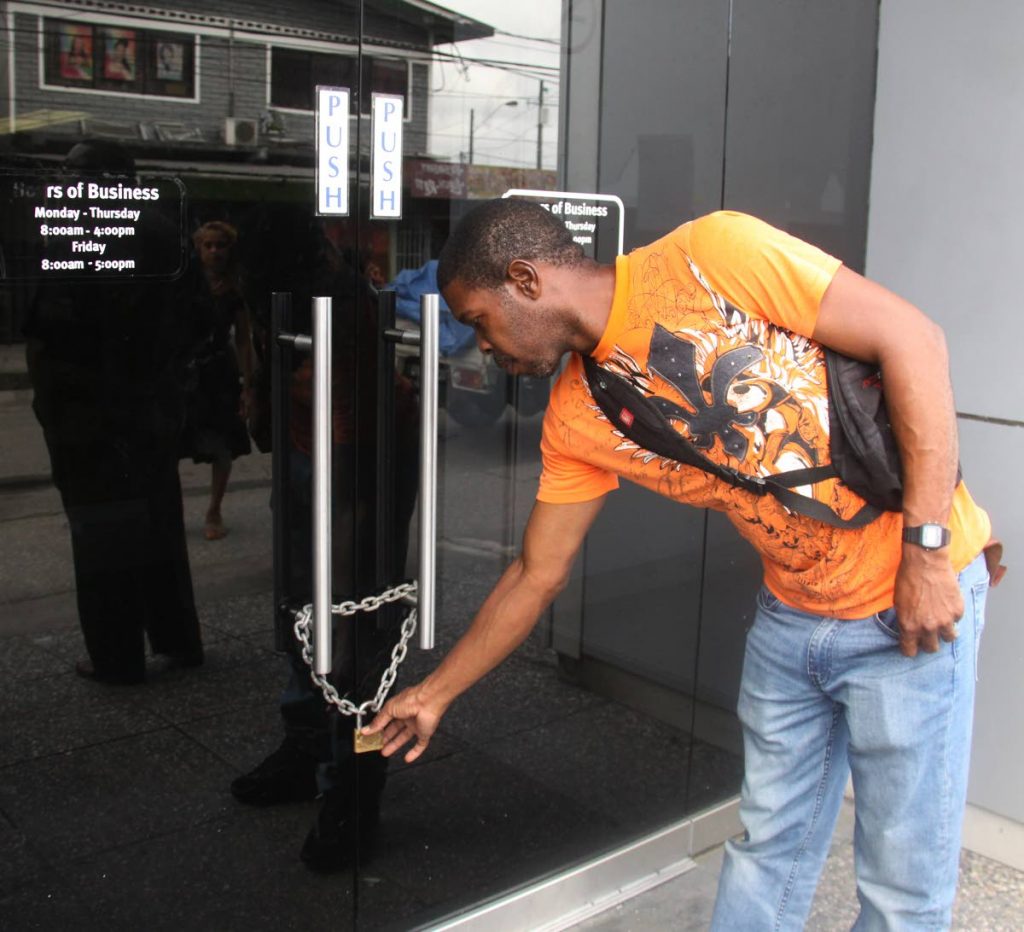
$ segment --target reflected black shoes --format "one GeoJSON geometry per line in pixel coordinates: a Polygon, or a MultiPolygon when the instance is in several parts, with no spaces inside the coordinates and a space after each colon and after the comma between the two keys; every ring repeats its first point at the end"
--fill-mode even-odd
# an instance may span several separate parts
{"type": "Polygon", "coordinates": [[[231,784],[232,795],[241,802],[256,806],[267,806],[288,802],[309,800],[315,798],[318,792],[316,777],[316,759],[298,750],[286,739],[281,746],[250,772],[235,779],[231,784]]]}
{"type": "MultiPolygon", "coordinates": [[[[367,754],[345,760],[334,775],[339,785],[323,793],[316,818],[301,848],[300,858],[310,870],[326,873],[342,870],[358,862],[367,862],[372,855],[380,818],[380,806],[388,763],[380,754],[367,754]]],[[[250,772],[235,779],[231,785],[232,796],[247,805],[262,806],[312,799],[318,795],[316,759],[285,739],[281,746],[250,772]]]]}
{"type": "Polygon", "coordinates": [[[325,792],[318,815],[300,851],[300,858],[310,870],[322,873],[336,872],[370,860],[373,855],[380,818],[380,803],[386,775],[387,760],[374,753],[358,759],[357,791],[353,792],[352,782],[325,792]]]}

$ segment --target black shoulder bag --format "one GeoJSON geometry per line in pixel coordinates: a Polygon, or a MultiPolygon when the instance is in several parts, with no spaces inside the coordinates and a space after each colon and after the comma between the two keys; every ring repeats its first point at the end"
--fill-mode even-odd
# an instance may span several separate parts
{"type": "Polygon", "coordinates": [[[770,494],[791,511],[842,529],[862,528],[884,512],[902,510],[902,482],[899,455],[886,410],[878,367],[843,356],[825,348],[829,402],[830,463],[765,477],[749,475],[709,459],[681,435],[643,391],[628,379],[601,368],[591,356],[582,357],[590,392],[612,425],[641,448],[681,463],[695,467],[758,496],[770,494]],[[811,484],[837,477],[867,502],[852,518],[844,519],[827,505],[793,490],[798,487],[811,484]]]}

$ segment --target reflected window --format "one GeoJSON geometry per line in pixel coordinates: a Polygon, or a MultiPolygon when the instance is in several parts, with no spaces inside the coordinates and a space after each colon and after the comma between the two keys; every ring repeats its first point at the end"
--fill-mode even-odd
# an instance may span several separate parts
{"type": "Polygon", "coordinates": [[[143,29],[46,19],[43,28],[44,85],[48,87],[195,100],[195,37],[181,33],[170,33],[143,29]]]}
{"type": "MultiPolygon", "coordinates": [[[[270,107],[307,112],[313,112],[315,87],[321,85],[355,88],[361,86],[361,114],[370,115],[372,93],[384,93],[402,96],[405,103],[405,118],[409,119],[409,69],[407,60],[362,56],[362,82],[357,81],[357,58],[353,55],[340,55],[280,47],[271,47],[270,107]]],[[[354,116],[356,103],[353,93],[351,107],[354,116]]]]}

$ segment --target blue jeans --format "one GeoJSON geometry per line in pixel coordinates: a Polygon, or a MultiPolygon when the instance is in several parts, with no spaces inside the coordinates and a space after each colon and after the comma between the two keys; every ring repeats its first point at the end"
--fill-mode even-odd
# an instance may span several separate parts
{"type": "Polygon", "coordinates": [[[958,638],[935,653],[906,658],[900,651],[894,609],[861,620],[836,620],[791,609],[762,588],[747,641],[738,712],[744,729],[745,771],[740,813],[746,834],[727,843],[712,926],[721,932],[803,929],[850,773],[853,779],[856,817],[854,844],[860,914],[854,929],[933,930],[949,927],[958,874],[961,825],[966,796],[978,644],[983,624],[989,575],[980,556],[959,575],[966,610],[958,625],[958,638]]]}

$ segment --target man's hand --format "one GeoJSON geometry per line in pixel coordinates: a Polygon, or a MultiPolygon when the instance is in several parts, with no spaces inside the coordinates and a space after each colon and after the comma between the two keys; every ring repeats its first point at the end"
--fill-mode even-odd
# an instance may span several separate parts
{"type": "Polygon", "coordinates": [[[463,635],[433,673],[388,701],[368,727],[363,729],[364,734],[384,734],[383,756],[389,756],[413,740],[415,744],[403,758],[410,763],[422,755],[449,705],[509,655],[525,639],[545,609],[562,588],[587,531],[604,502],[604,496],[581,503],[566,504],[536,503],[525,528],[522,554],[509,565],[463,635]]]}
{"type": "Polygon", "coordinates": [[[963,615],[964,605],[957,578],[945,550],[927,551],[913,544],[904,544],[902,560],[896,577],[894,603],[900,630],[900,649],[907,657],[915,657],[920,649],[931,654],[939,650],[939,638],[950,643],[957,637],[956,624],[963,615]]]}
{"type": "MultiPolygon", "coordinates": [[[[947,347],[942,331],[910,303],[847,268],[839,268],[823,297],[813,335],[815,340],[844,354],[880,365],[887,409],[899,448],[903,472],[903,517],[905,527],[929,523],[948,524],[957,477],[958,447],[947,347]]],[[[906,542],[895,581],[894,603],[901,632],[900,644],[903,654],[913,658],[919,650],[936,652],[941,638],[947,642],[956,639],[956,623],[963,614],[963,600],[946,548],[932,552],[906,542]]]]}
{"type": "Polygon", "coordinates": [[[382,731],[384,740],[383,755],[389,757],[409,742],[415,740],[415,745],[406,753],[404,760],[409,764],[423,754],[436,730],[444,710],[432,706],[422,697],[420,685],[406,689],[386,702],[371,724],[363,729],[364,734],[371,735],[382,731]]]}

